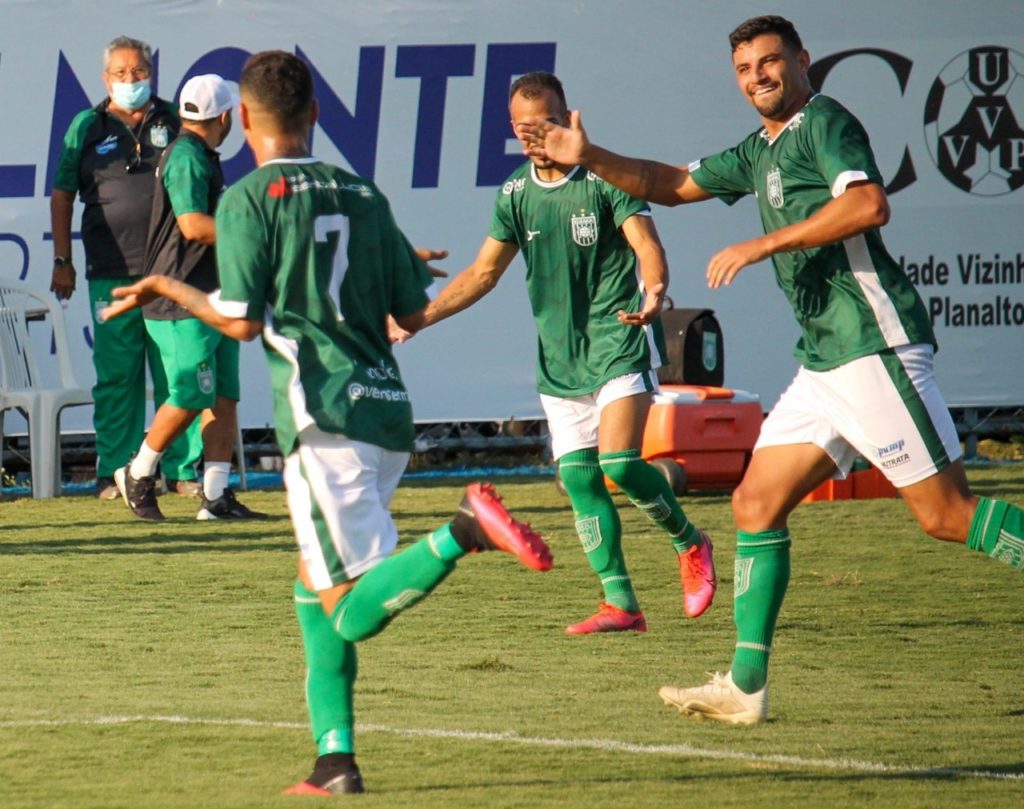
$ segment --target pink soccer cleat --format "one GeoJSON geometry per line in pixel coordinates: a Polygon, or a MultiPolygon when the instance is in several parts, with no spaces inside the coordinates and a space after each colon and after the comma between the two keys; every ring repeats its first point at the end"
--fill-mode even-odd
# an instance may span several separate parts
{"type": "Polygon", "coordinates": [[[537,571],[546,571],[552,568],[552,554],[540,535],[527,524],[514,519],[505,508],[500,496],[490,483],[473,483],[468,486],[457,517],[468,529],[472,539],[474,551],[499,550],[513,555],[524,565],[537,571]]]}
{"type": "Polygon", "coordinates": [[[595,633],[624,631],[647,632],[646,619],[641,611],[631,612],[607,603],[601,603],[596,614],[578,623],[566,627],[565,633],[571,635],[579,635],[595,633]]]}
{"type": "Polygon", "coordinates": [[[693,546],[679,556],[680,573],[682,582],[684,610],[689,617],[696,618],[703,614],[712,603],[717,587],[717,579],[713,559],[713,546],[709,536],[700,530],[701,543],[693,546]]]}

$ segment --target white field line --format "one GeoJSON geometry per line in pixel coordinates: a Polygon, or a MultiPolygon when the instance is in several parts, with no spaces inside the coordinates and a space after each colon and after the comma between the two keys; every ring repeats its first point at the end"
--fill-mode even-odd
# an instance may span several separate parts
{"type": "MultiPolygon", "coordinates": [[[[671,757],[737,761],[745,763],[770,764],[801,768],[892,775],[971,778],[1002,781],[1024,781],[1024,774],[991,772],[950,767],[912,767],[843,758],[810,758],[780,754],[760,754],[734,750],[718,750],[684,745],[664,745],[638,744],[609,739],[569,739],[522,736],[514,731],[487,732],[429,728],[401,728],[375,724],[359,723],[356,731],[402,736],[490,742],[549,748],[593,750],[640,755],[658,755],[671,757]]],[[[84,719],[46,720],[14,720],[0,721],[0,730],[34,727],[101,726],[109,725],[157,723],[191,725],[225,726],[305,730],[309,727],[306,723],[245,719],[208,719],[179,716],[109,716],[84,719]]]]}

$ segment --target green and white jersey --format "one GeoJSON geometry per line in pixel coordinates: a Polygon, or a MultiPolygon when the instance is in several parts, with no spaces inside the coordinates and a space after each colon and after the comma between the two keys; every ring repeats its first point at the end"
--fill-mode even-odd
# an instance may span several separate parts
{"type": "Polygon", "coordinates": [[[264,321],[263,340],[271,373],[277,439],[283,453],[292,453],[301,431],[314,424],[322,430],[397,451],[410,451],[414,437],[411,406],[386,334],[386,315],[405,316],[424,308],[432,278],[395,223],[388,202],[373,183],[311,157],[269,161],[226,190],[216,210],[217,254],[220,289],[210,300],[223,315],[264,321]]]}
{"type": "MultiPolygon", "coordinates": [[[[890,347],[919,343],[936,344],[928,313],[916,289],[884,247],[879,229],[872,229],[841,242],[772,256],[777,281],[791,304],[803,332],[794,353],[804,367],[823,371],[890,347]]],[[[700,187],[731,205],[746,194],[755,193],[765,233],[807,219],[832,199],[840,196],[852,182],[869,181],[883,185],[866,133],[859,121],[835,100],[816,94],[773,140],[764,129],[752,134],[736,147],[690,165],[691,175],[700,187]]]]}
{"type": "Polygon", "coordinates": [[[649,215],[649,205],[616,189],[580,166],[555,182],[540,181],[532,163],[526,162],[510,176],[498,194],[488,235],[497,240],[517,244],[525,257],[527,289],[538,333],[537,381],[540,393],[568,398],[593,392],[615,377],[659,367],[664,363],[665,350],[660,323],[641,328],[623,325],[616,319],[618,310],[639,311],[643,293],[636,257],[619,227],[634,214],[649,215]]]}

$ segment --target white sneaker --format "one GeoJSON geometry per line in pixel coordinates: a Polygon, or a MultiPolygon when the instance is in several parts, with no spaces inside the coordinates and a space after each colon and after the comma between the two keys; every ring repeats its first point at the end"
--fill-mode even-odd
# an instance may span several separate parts
{"type": "Polygon", "coordinates": [[[659,695],[667,706],[674,706],[684,715],[741,725],[752,725],[765,721],[767,717],[768,703],[767,686],[752,694],[743,693],[732,681],[731,672],[725,674],[715,673],[710,682],[702,686],[691,688],[661,687],[659,695]]]}

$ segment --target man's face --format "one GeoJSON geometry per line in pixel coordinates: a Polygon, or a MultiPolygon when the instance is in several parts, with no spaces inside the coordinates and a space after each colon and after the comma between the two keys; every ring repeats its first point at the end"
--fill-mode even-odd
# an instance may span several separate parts
{"type": "MultiPolygon", "coordinates": [[[[517,138],[525,147],[526,143],[520,138],[520,125],[537,120],[544,120],[562,125],[567,125],[567,112],[557,96],[553,91],[545,89],[537,98],[529,99],[518,93],[510,100],[510,112],[512,127],[517,138]]],[[[554,163],[545,157],[530,156],[531,161],[539,168],[545,169],[553,167],[554,163]]]]}
{"type": "Polygon", "coordinates": [[[104,82],[109,94],[112,82],[118,82],[130,84],[150,77],[150,68],[146,65],[142,51],[127,48],[114,50],[110,53],[109,60],[103,76],[104,82]]]}
{"type": "Polygon", "coordinates": [[[810,60],[806,50],[794,52],[785,45],[778,34],[764,34],[738,46],[733,53],[733,63],[739,89],[750,101],[764,119],[776,121],[787,121],[803,105],[810,91],[807,75],[810,60]]]}

